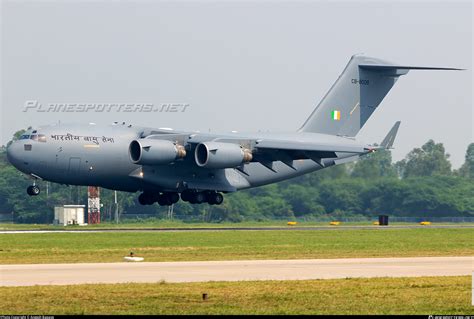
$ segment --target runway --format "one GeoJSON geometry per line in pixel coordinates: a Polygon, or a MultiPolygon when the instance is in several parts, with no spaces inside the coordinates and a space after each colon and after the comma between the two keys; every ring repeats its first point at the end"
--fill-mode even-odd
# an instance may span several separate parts
{"type": "Polygon", "coordinates": [[[184,227],[162,228],[114,228],[92,229],[76,229],[66,230],[62,229],[32,230],[0,230],[0,234],[18,234],[41,233],[78,233],[117,232],[184,232],[207,231],[260,231],[283,230],[289,231],[294,230],[316,231],[325,230],[365,230],[369,229],[374,230],[403,229],[428,229],[432,228],[439,229],[443,228],[454,229],[474,229],[474,225],[464,225],[431,225],[427,226],[419,225],[404,225],[382,226],[371,225],[363,226],[356,225],[344,226],[296,226],[276,227],[272,226],[264,227],[184,227]]]}
{"type": "Polygon", "coordinates": [[[441,276],[472,275],[474,257],[415,257],[411,258],[367,258],[333,259],[281,260],[216,261],[182,262],[97,263],[81,264],[46,264],[0,265],[0,286],[60,285],[95,283],[153,283],[162,281],[171,282],[243,281],[252,280],[295,280],[351,278],[441,276]]]}

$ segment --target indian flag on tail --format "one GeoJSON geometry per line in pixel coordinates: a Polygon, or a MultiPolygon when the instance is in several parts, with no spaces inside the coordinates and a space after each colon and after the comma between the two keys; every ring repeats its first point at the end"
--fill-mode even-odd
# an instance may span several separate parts
{"type": "Polygon", "coordinates": [[[331,116],[332,120],[339,121],[340,119],[341,114],[340,111],[336,110],[333,110],[331,114],[331,116]]]}

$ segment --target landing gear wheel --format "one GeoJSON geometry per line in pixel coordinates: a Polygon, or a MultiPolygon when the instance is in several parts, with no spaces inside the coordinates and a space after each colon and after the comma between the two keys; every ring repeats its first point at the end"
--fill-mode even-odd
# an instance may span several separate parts
{"type": "Polygon", "coordinates": [[[40,194],[40,189],[39,187],[35,185],[32,185],[27,188],[27,194],[31,196],[36,196],[40,194]]]}
{"type": "Polygon", "coordinates": [[[169,199],[172,205],[173,204],[174,204],[178,202],[180,198],[178,193],[168,193],[167,196],[169,199]]]}
{"type": "Polygon", "coordinates": [[[142,205],[147,205],[147,195],[146,197],[145,193],[143,193],[139,195],[138,198],[138,202],[142,205]]]}
{"type": "Polygon", "coordinates": [[[168,192],[170,193],[165,192],[159,196],[157,200],[159,205],[162,206],[168,206],[174,204],[178,202],[180,198],[178,193],[172,192],[168,192]]]}
{"type": "Polygon", "coordinates": [[[169,198],[165,192],[164,194],[160,195],[158,199],[158,204],[161,206],[171,205],[171,202],[169,198]]]}
{"type": "MultiPolygon", "coordinates": [[[[210,194],[213,194],[209,191],[201,192],[189,190],[186,190],[181,193],[181,199],[192,204],[200,204],[205,202],[209,202],[210,194]]],[[[176,196],[172,194],[178,194],[176,193],[167,193],[171,196],[176,196]]]]}
{"type": "Polygon", "coordinates": [[[204,193],[202,192],[198,192],[194,194],[193,199],[194,200],[196,204],[200,204],[206,201],[206,197],[204,193]]]}
{"type": "Polygon", "coordinates": [[[151,205],[156,201],[153,195],[148,193],[146,193],[144,192],[138,196],[138,200],[141,205],[151,205]]]}
{"type": "Polygon", "coordinates": [[[211,192],[207,194],[207,202],[211,205],[219,205],[223,202],[223,198],[224,199],[222,194],[214,192],[211,192]]]}
{"type": "Polygon", "coordinates": [[[204,202],[206,202],[207,198],[206,194],[202,192],[193,192],[189,194],[189,200],[188,198],[189,203],[194,204],[200,204],[204,202]]]}
{"type": "Polygon", "coordinates": [[[184,190],[181,194],[181,199],[186,202],[190,201],[190,200],[192,196],[192,192],[188,190],[184,190]]]}
{"type": "Polygon", "coordinates": [[[213,200],[212,198],[213,204],[219,205],[223,203],[224,198],[222,194],[220,193],[214,193],[213,196],[213,200]]]}
{"type": "Polygon", "coordinates": [[[193,194],[192,197],[191,195],[187,201],[191,204],[197,204],[197,202],[193,194]]]}

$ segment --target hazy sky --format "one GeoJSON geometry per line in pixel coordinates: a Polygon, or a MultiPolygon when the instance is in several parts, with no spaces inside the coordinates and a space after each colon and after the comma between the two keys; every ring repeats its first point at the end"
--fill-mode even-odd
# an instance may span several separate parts
{"type": "Polygon", "coordinates": [[[430,138],[445,145],[455,169],[462,164],[467,145],[473,141],[472,73],[473,39],[472,21],[473,11],[471,1],[422,2],[246,1],[233,2],[187,1],[101,1],[1,1],[1,120],[0,143],[5,145],[17,129],[56,122],[94,122],[98,124],[125,121],[138,125],[207,131],[293,131],[298,129],[336,79],[352,55],[362,53],[406,65],[443,66],[464,68],[468,71],[412,71],[400,79],[358,136],[368,142],[380,142],[396,120],[403,122],[393,152],[394,160],[401,160],[413,147],[419,147],[430,138]],[[189,103],[185,112],[130,113],[122,112],[52,113],[22,112],[26,100],[36,100],[43,104],[56,103],[189,103]]]}

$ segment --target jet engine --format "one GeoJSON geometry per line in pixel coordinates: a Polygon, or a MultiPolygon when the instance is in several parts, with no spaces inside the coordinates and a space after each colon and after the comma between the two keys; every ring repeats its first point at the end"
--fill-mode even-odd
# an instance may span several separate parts
{"type": "Polygon", "coordinates": [[[133,163],[141,165],[153,165],[168,164],[180,158],[184,158],[186,156],[186,152],[184,146],[171,142],[173,141],[154,139],[139,139],[131,142],[129,148],[130,159],[133,163]]]}
{"type": "Polygon", "coordinates": [[[251,161],[253,156],[251,150],[243,148],[240,145],[236,144],[220,142],[205,142],[198,144],[195,150],[195,161],[198,166],[208,168],[232,168],[251,161]]]}

